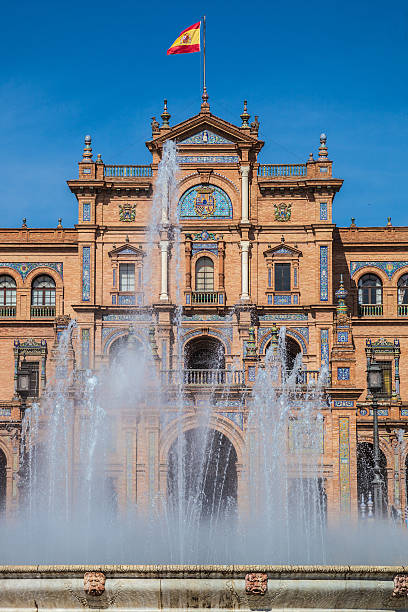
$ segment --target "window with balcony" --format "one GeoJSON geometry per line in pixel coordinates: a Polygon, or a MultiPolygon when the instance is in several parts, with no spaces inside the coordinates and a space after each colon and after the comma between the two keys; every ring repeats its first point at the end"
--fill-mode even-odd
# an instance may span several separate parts
{"type": "Polygon", "coordinates": [[[135,264],[124,263],[119,265],[119,291],[124,292],[135,292],[135,264]]]}
{"type": "Polygon", "coordinates": [[[16,315],[16,282],[11,276],[7,275],[0,275],[0,316],[6,316],[8,317],[16,315]]]}
{"type": "Polygon", "coordinates": [[[275,263],[274,269],[275,273],[275,291],[291,291],[291,281],[290,277],[291,273],[291,267],[290,263],[275,263]]]}
{"type": "Polygon", "coordinates": [[[380,393],[383,397],[391,397],[392,393],[392,361],[377,361],[381,368],[382,378],[382,387],[380,393]]]}
{"type": "Polygon", "coordinates": [[[379,277],[373,274],[365,274],[358,280],[358,291],[359,313],[361,315],[383,315],[382,294],[382,283],[379,277]]]}
{"type": "Polygon", "coordinates": [[[206,256],[203,256],[198,259],[195,266],[195,290],[192,295],[192,302],[195,304],[218,304],[218,295],[214,290],[214,264],[211,258],[206,256]]]}
{"type": "Polygon", "coordinates": [[[408,316],[408,274],[403,274],[398,281],[398,315],[408,316]]]}
{"type": "Polygon", "coordinates": [[[56,288],[54,279],[47,275],[41,275],[34,280],[32,285],[31,308],[31,315],[34,317],[55,317],[56,292],[56,288]]]}

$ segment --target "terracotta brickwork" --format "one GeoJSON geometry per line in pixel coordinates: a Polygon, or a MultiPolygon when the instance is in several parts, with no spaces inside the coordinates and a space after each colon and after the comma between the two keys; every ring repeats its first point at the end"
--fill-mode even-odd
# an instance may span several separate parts
{"type": "MultiPolygon", "coordinates": [[[[407,307],[398,303],[398,280],[408,272],[408,228],[388,226],[381,228],[337,228],[332,221],[332,210],[343,181],[335,177],[323,134],[318,151],[302,164],[263,164],[257,159],[264,143],[258,137],[259,123],[249,124],[245,114],[241,128],[211,114],[205,102],[197,115],[177,125],[154,126],[152,137],[146,144],[153,157],[149,166],[117,166],[94,160],[89,137],[86,141],[78,176],[67,183],[78,203],[78,222],[74,229],[27,229],[0,229],[0,273],[14,278],[16,298],[11,309],[0,307],[0,447],[7,461],[7,512],[14,512],[19,499],[14,477],[18,470],[18,450],[22,403],[15,389],[15,374],[20,364],[14,341],[47,341],[46,381],[53,380],[52,351],[58,336],[58,317],[65,315],[77,321],[78,328],[73,341],[77,369],[97,369],[109,363],[109,352],[118,338],[127,336],[132,323],[136,339],[147,345],[146,329],[153,325],[157,367],[166,372],[177,368],[173,312],[176,304],[183,305],[184,342],[202,336],[222,340],[226,369],[239,363],[244,374],[236,390],[236,400],[251,387],[258,365],[262,363],[275,326],[286,326],[288,338],[297,343],[310,378],[325,364],[330,371],[330,408],[324,414],[324,436],[322,470],[330,522],[345,513],[357,517],[357,443],[371,441],[370,399],[366,391],[367,346],[389,365],[390,391],[381,401],[380,425],[381,447],[387,459],[389,504],[396,502],[397,478],[399,510],[405,509],[405,453],[392,447],[393,431],[406,428],[408,417],[408,383],[404,375],[408,350],[407,307]],[[149,232],[154,187],[165,141],[177,142],[179,159],[180,245],[174,243],[164,227],[153,235],[149,232]],[[376,274],[382,285],[375,307],[362,309],[357,285],[363,274],[376,274]],[[51,278],[55,288],[52,304],[33,305],[33,282],[41,275],[51,278]],[[211,260],[214,272],[212,292],[199,290],[195,266],[203,255],[211,260]],[[121,289],[119,275],[122,264],[134,265],[135,283],[133,290],[121,289]],[[169,240],[167,298],[163,298],[161,247],[169,240]],[[251,327],[255,327],[253,359],[244,353],[251,327]],[[277,286],[277,270],[286,270],[289,280],[284,288],[277,286]],[[336,292],[341,288],[346,292],[342,305],[336,292]],[[396,452],[399,473],[395,476],[396,452]]],[[[144,429],[131,426],[123,431],[128,463],[149,466],[149,457],[155,459],[144,472],[140,467],[137,482],[118,476],[119,497],[134,499],[149,495],[149,485],[162,490],[165,486],[165,466],[170,443],[153,409],[144,429]]],[[[245,472],[246,452],[242,428],[226,418],[214,416],[238,453],[238,474],[245,472]]],[[[238,476],[238,493],[244,498],[245,482],[238,476]]],[[[229,410],[246,420],[234,403],[229,410]]]]}

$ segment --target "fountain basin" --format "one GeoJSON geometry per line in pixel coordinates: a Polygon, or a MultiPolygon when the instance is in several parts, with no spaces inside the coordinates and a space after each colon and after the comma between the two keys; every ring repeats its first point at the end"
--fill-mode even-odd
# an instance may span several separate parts
{"type": "Polygon", "coordinates": [[[51,610],[68,611],[90,609],[119,610],[185,610],[190,609],[237,610],[328,610],[332,609],[351,610],[408,610],[408,597],[393,597],[395,574],[408,574],[408,566],[269,566],[239,565],[220,566],[216,565],[106,565],[98,566],[72,565],[56,566],[0,566],[0,612],[8,610],[28,610],[32,611],[51,610]],[[101,596],[87,595],[84,590],[84,573],[94,571],[102,572],[106,575],[105,591],[101,596]],[[245,575],[253,572],[262,572],[268,575],[267,591],[263,596],[245,592],[245,575]]]}

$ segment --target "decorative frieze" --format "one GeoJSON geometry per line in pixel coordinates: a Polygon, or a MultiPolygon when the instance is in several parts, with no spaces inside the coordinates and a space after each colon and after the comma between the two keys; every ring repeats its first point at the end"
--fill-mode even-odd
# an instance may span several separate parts
{"type": "Polygon", "coordinates": [[[320,301],[328,301],[328,246],[320,246],[320,301]]]}
{"type": "Polygon", "coordinates": [[[41,268],[48,268],[53,270],[58,273],[62,280],[63,277],[63,262],[0,262],[0,267],[7,267],[12,269],[19,273],[23,280],[24,280],[30,272],[36,269],[41,268]]]}
{"type": "Polygon", "coordinates": [[[203,130],[198,133],[193,135],[182,141],[178,144],[231,144],[231,141],[209,130],[203,130]]]}
{"type": "Polygon", "coordinates": [[[394,274],[399,270],[404,267],[408,267],[408,261],[350,261],[350,272],[351,278],[355,274],[360,270],[368,267],[372,268],[373,267],[378,269],[382,271],[391,279],[394,274]]]}
{"type": "Polygon", "coordinates": [[[82,249],[82,301],[90,301],[90,247],[85,245],[82,249]]]}

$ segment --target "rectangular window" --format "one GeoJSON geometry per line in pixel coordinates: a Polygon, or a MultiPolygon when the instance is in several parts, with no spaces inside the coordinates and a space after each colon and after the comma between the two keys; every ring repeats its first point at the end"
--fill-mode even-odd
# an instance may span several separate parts
{"type": "Polygon", "coordinates": [[[378,361],[377,363],[380,365],[382,373],[382,384],[381,395],[388,397],[391,397],[392,393],[392,361],[378,361]]]}
{"type": "Polygon", "coordinates": [[[290,263],[276,263],[275,266],[275,288],[274,286],[275,291],[290,291],[291,286],[290,279],[290,263]]]}
{"type": "Polygon", "coordinates": [[[135,268],[134,264],[119,264],[119,291],[135,291],[135,268]]]}
{"type": "Polygon", "coordinates": [[[30,362],[25,362],[24,368],[28,371],[29,375],[29,393],[30,397],[38,397],[39,387],[39,362],[30,362]]]}

